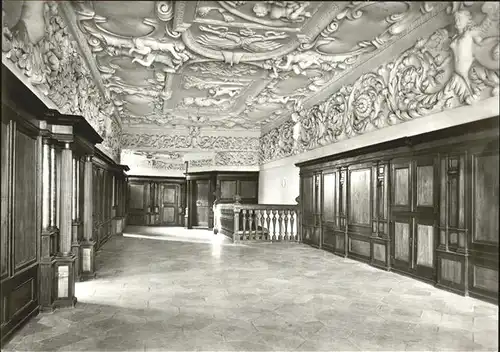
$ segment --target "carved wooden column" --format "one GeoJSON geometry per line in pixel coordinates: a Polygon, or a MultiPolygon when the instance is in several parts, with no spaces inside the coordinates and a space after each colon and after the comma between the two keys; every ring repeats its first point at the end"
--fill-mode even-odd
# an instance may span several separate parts
{"type": "Polygon", "coordinates": [[[86,155],[84,163],[84,180],[83,191],[84,197],[83,220],[83,240],[80,246],[81,247],[82,269],[82,280],[95,278],[95,242],[93,238],[93,169],[92,156],[90,155],[86,155]]]}
{"type": "Polygon", "coordinates": [[[54,250],[54,245],[57,229],[54,225],[54,214],[55,210],[53,201],[55,197],[53,177],[55,170],[53,168],[55,157],[55,153],[53,161],[53,149],[48,138],[44,138],[42,149],[42,221],[40,271],[40,307],[42,311],[53,311],[54,291],[53,287],[54,279],[54,265],[55,261],[54,250]]]}
{"type": "Polygon", "coordinates": [[[193,199],[193,181],[191,180],[187,180],[187,195],[186,199],[187,199],[186,205],[185,220],[186,228],[188,229],[192,229],[192,208],[191,204],[193,199]]]}
{"type": "Polygon", "coordinates": [[[73,156],[73,168],[72,187],[73,191],[72,196],[72,245],[71,243],[72,252],[75,256],[75,280],[80,282],[81,269],[79,234],[79,230],[81,226],[80,211],[80,199],[81,195],[80,174],[80,160],[79,156],[73,156]]]}
{"type": "Polygon", "coordinates": [[[72,238],[72,219],[73,189],[73,157],[71,147],[71,143],[65,141],[61,154],[60,195],[60,220],[59,251],[56,260],[56,268],[57,284],[55,306],[60,307],[72,307],[76,303],[75,290],[75,257],[71,250],[72,238]]]}

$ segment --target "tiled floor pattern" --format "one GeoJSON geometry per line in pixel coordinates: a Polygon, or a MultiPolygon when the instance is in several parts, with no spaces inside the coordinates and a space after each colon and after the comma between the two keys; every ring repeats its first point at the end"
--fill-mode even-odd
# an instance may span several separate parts
{"type": "Polygon", "coordinates": [[[98,276],[96,280],[77,284],[77,308],[37,316],[21,329],[5,347],[5,351],[96,351],[100,350],[129,351],[194,351],[371,351],[375,350],[396,351],[453,351],[498,350],[498,307],[475,299],[458,296],[406,277],[376,269],[364,264],[303,245],[290,243],[236,245],[211,241],[215,236],[203,231],[186,232],[182,229],[157,228],[149,231],[128,228],[137,237],[113,237],[97,255],[98,276]]]}

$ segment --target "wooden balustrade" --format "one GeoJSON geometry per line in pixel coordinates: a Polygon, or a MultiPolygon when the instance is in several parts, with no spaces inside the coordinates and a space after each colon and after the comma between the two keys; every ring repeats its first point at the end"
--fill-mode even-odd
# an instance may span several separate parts
{"type": "Polygon", "coordinates": [[[232,238],[233,242],[246,241],[300,241],[297,230],[298,210],[298,205],[279,205],[230,203],[232,204],[218,204],[215,208],[215,225],[216,229],[225,235],[232,238]]]}

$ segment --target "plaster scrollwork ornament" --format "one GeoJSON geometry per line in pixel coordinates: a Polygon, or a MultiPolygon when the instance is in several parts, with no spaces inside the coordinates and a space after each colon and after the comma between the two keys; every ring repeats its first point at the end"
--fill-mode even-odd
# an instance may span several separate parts
{"type": "Polygon", "coordinates": [[[228,166],[253,166],[259,164],[259,154],[254,152],[227,151],[217,152],[215,158],[215,165],[228,166]]]}
{"type": "Polygon", "coordinates": [[[211,11],[215,11],[219,13],[223,18],[225,22],[232,22],[236,20],[233,16],[229,15],[227,10],[223,8],[211,6],[202,6],[204,7],[200,7],[197,9],[197,13],[200,17],[204,17],[208,15],[211,11]]]}
{"type": "Polygon", "coordinates": [[[263,34],[258,34],[251,29],[242,29],[237,33],[229,31],[229,27],[208,25],[206,26],[200,25],[199,29],[204,32],[210,34],[202,34],[195,40],[200,44],[209,48],[226,51],[240,49],[255,53],[271,51],[280,48],[283,44],[275,42],[274,40],[281,39],[285,39],[289,36],[283,32],[267,31],[263,34]]]}
{"type": "Polygon", "coordinates": [[[465,104],[471,104],[490,95],[498,95],[499,80],[498,47],[499,43],[498,30],[499,22],[498,3],[486,2],[481,6],[482,16],[474,21],[469,11],[462,7],[457,9],[453,14],[455,28],[441,28],[427,38],[422,38],[393,61],[381,66],[376,70],[362,75],[351,85],[345,86],[325,101],[310,108],[306,109],[299,105],[295,107],[291,120],[261,136],[262,148],[262,163],[331,143],[360,134],[434,113],[465,104]],[[273,148],[269,143],[285,143],[281,134],[292,124],[292,148],[285,144],[284,148],[273,148]]]}
{"type": "Polygon", "coordinates": [[[157,16],[161,21],[166,22],[165,31],[170,37],[175,38],[179,38],[181,35],[181,33],[175,31],[171,28],[172,24],[172,21],[174,17],[174,1],[156,1],[156,12],[157,16]]]}
{"type": "Polygon", "coordinates": [[[243,19],[263,25],[273,27],[282,27],[290,24],[291,23],[301,23],[311,17],[311,12],[307,11],[310,5],[310,1],[260,1],[255,3],[251,8],[253,15],[247,15],[246,12],[240,11],[239,8],[248,3],[245,1],[219,1],[220,5],[229,12],[243,19]]]}
{"type": "Polygon", "coordinates": [[[217,99],[210,97],[184,97],[182,101],[179,105],[181,107],[213,107],[219,110],[223,110],[227,109],[231,106],[232,102],[230,98],[225,98],[217,99]]]}
{"type": "Polygon", "coordinates": [[[190,160],[189,163],[189,167],[195,168],[208,167],[213,166],[214,164],[214,159],[198,159],[196,160],[190,160]]]}
{"type": "Polygon", "coordinates": [[[210,97],[215,98],[227,95],[230,98],[232,98],[238,94],[239,94],[246,84],[241,82],[235,81],[231,81],[208,79],[203,79],[198,77],[192,76],[184,76],[184,84],[183,86],[185,89],[196,88],[200,90],[208,89],[208,93],[210,97]]]}
{"type": "Polygon", "coordinates": [[[188,66],[189,69],[195,72],[202,74],[219,77],[243,77],[249,75],[254,75],[258,72],[257,68],[251,65],[245,64],[240,64],[237,66],[231,66],[218,62],[211,61],[204,63],[194,63],[188,66]]]}
{"type": "Polygon", "coordinates": [[[411,23],[409,14],[406,12],[410,7],[410,2],[397,2],[406,5],[406,11],[390,14],[385,20],[388,26],[383,32],[372,39],[359,42],[356,48],[347,52],[333,54],[322,49],[322,47],[336,41],[334,34],[340,28],[342,21],[353,21],[362,17],[364,8],[369,6],[376,5],[376,2],[361,2],[357,1],[350,4],[336,16],[335,20],[330,23],[313,41],[301,44],[298,50],[292,52],[279,59],[275,59],[272,65],[275,77],[278,71],[292,71],[298,75],[306,75],[305,70],[312,68],[319,69],[323,71],[344,70],[355,62],[360,55],[380,49],[385,44],[398,35],[411,23]]]}

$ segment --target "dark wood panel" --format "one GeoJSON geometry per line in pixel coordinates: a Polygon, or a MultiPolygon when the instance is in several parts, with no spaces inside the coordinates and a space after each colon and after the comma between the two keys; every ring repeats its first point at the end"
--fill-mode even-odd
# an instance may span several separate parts
{"type": "Polygon", "coordinates": [[[144,191],[145,185],[143,184],[129,184],[129,208],[132,209],[144,209],[144,191]]]}
{"type": "Polygon", "coordinates": [[[410,258],[410,224],[402,222],[395,221],[394,226],[394,255],[395,259],[400,260],[405,262],[409,262],[410,258]]]}
{"type": "Polygon", "coordinates": [[[324,221],[331,222],[335,222],[336,216],[336,173],[325,173],[323,176],[323,207],[322,212],[324,221]]]}
{"type": "Polygon", "coordinates": [[[1,198],[0,211],[1,215],[0,232],[0,278],[3,278],[8,275],[9,269],[8,267],[9,251],[10,242],[9,241],[10,236],[9,221],[9,196],[10,174],[10,168],[11,164],[10,159],[10,148],[9,137],[10,139],[9,127],[6,122],[2,121],[1,128],[1,198]]]}
{"type": "Polygon", "coordinates": [[[409,178],[410,176],[409,171],[409,167],[401,167],[395,169],[394,174],[395,175],[394,180],[394,205],[409,205],[410,197],[409,195],[410,191],[409,178]]]}
{"type": "Polygon", "coordinates": [[[302,180],[303,187],[302,194],[302,198],[303,210],[304,214],[313,213],[314,209],[313,208],[313,176],[304,176],[302,180]]]}
{"type": "Polygon", "coordinates": [[[249,180],[241,180],[240,182],[239,180],[240,188],[239,193],[242,199],[255,199],[257,198],[258,190],[258,183],[257,181],[249,180]]]}
{"type": "Polygon", "coordinates": [[[434,167],[430,165],[425,166],[417,166],[417,170],[416,174],[417,180],[417,206],[432,206],[434,202],[433,199],[434,191],[433,193],[434,183],[434,178],[433,180],[434,172],[434,167]]]}
{"type": "Polygon", "coordinates": [[[15,201],[14,206],[13,235],[14,259],[14,271],[21,270],[26,266],[36,262],[37,258],[37,205],[36,201],[37,167],[37,148],[36,139],[17,131],[16,136],[15,174],[16,176],[14,186],[14,197],[15,201]]]}
{"type": "Polygon", "coordinates": [[[222,180],[221,182],[220,180],[221,198],[224,199],[228,199],[232,200],[235,195],[236,195],[237,189],[237,181],[235,180],[222,180]]]}
{"type": "Polygon", "coordinates": [[[351,238],[349,240],[350,246],[349,250],[354,253],[357,254],[367,257],[370,257],[370,243],[368,242],[363,241],[351,238]]]}
{"type": "Polygon", "coordinates": [[[353,224],[359,224],[370,225],[371,203],[371,169],[350,170],[349,183],[349,211],[349,222],[353,224]]]}
{"type": "Polygon", "coordinates": [[[452,282],[456,284],[462,284],[462,266],[461,262],[448,259],[441,259],[440,262],[441,278],[447,281],[452,282]]]}
{"type": "Polygon", "coordinates": [[[498,271],[490,268],[483,267],[478,265],[473,265],[473,287],[485,290],[494,293],[498,294],[498,281],[499,275],[498,271]]]}
{"type": "Polygon", "coordinates": [[[177,213],[180,206],[178,199],[180,196],[180,186],[175,184],[166,184],[162,183],[160,186],[160,202],[161,212],[160,221],[162,225],[177,225],[177,213]]]}
{"type": "Polygon", "coordinates": [[[194,220],[193,226],[205,227],[209,227],[209,214],[211,205],[209,204],[210,192],[210,180],[197,180],[194,185],[195,189],[194,191],[195,195],[195,200],[194,204],[195,208],[195,213],[196,215],[194,220]]]}
{"type": "Polygon", "coordinates": [[[499,230],[499,163],[498,154],[488,154],[484,155],[478,155],[474,157],[474,183],[473,204],[474,212],[473,216],[474,226],[474,240],[484,242],[498,244],[499,230]]]}

